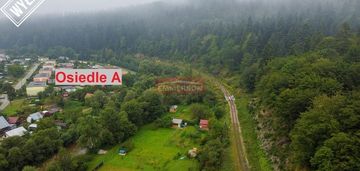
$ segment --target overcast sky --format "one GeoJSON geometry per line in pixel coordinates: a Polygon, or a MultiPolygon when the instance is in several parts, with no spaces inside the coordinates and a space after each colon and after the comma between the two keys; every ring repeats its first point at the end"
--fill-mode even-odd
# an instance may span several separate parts
{"type": "MultiPolygon", "coordinates": [[[[53,13],[60,14],[64,13],[83,12],[93,11],[106,10],[116,9],[117,8],[145,4],[159,1],[174,2],[178,2],[187,1],[185,0],[47,0],[34,12],[37,14],[49,14],[53,13]]],[[[7,2],[9,0],[0,0],[0,4],[1,6],[7,2]]],[[[0,16],[3,16],[1,12],[0,16]]]]}
{"type": "Polygon", "coordinates": [[[46,0],[39,11],[39,13],[51,13],[76,12],[91,11],[100,10],[104,10],[122,7],[135,5],[142,4],[150,3],[156,1],[160,1],[158,0],[46,0]]]}

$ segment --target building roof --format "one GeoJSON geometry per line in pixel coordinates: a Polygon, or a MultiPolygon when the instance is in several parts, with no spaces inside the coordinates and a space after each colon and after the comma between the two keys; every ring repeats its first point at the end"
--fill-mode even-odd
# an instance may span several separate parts
{"type": "Polygon", "coordinates": [[[46,87],[47,86],[46,82],[30,82],[28,86],[26,87],[46,87]]]}
{"type": "Polygon", "coordinates": [[[43,115],[39,112],[35,112],[37,113],[34,113],[28,116],[31,117],[32,120],[39,120],[43,118],[43,115]]]}
{"type": "Polygon", "coordinates": [[[29,128],[37,128],[38,125],[36,124],[31,124],[30,123],[29,128]]]}
{"type": "Polygon", "coordinates": [[[8,117],[8,123],[11,124],[16,124],[18,122],[19,118],[20,117],[8,117]]]}
{"type": "Polygon", "coordinates": [[[45,68],[40,69],[40,71],[52,71],[52,69],[50,68],[45,67],[45,68]]]}
{"type": "Polygon", "coordinates": [[[181,124],[183,120],[181,119],[173,119],[172,122],[174,124],[181,124]]]}
{"type": "Polygon", "coordinates": [[[200,124],[203,125],[208,125],[208,120],[200,120],[200,124]]]}
{"type": "Polygon", "coordinates": [[[3,116],[0,116],[0,129],[3,129],[9,127],[10,125],[7,121],[3,116]]]}
{"type": "Polygon", "coordinates": [[[8,131],[5,133],[8,137],[17,136],[22,136],[28,131],[23,127],[18,127],[18,128],[8,131]]]}
{"type": "Polygon", "coordinates": [[[49,74],[47,73],[41,73],[37,74],[33,77],[36,78],[45,78],[43,77],[48,78],[49,78],[49,74]]]}
{"type": "Polygon", "coordinates": [[[76,87],[74,86],[61,86],[59,87],[63,90],[70,89],[76,89],[76,87]]]}

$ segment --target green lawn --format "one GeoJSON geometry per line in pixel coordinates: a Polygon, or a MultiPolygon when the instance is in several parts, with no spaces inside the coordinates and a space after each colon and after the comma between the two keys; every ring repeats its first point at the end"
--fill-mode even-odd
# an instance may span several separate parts
{"type": "Polygon", "coordinates": [[[6,116],[13,116],[17,114],[17,110],[18,110],[24,106],[29,104],[26,101],[26,99],[19,99],[17,100],[11,101],[10,105],[5,108],[2,113],[6,116]]]}
{"type": "Polygon", "coordinates": [[[127,154],[127,156],[118,156],[119,145],[109,150],[107,154],[103,155],[97,155],[91,163],[89,163],[89,170],[91,170],[99,163],[103,160],[104,164],[99,170],[102,171],[116,171],[139,170],[145,170],[149,171],[156,170],[172,170],[176,171],[183,170],[185,171],[190,170],[198,170],[198,160],[185,158],[181,160],[180,157],[185,156],[188,150],[195,147],[192,141],[184,136],[184,132],[197,130],[193,127],[189,127],[183,130],[177,129],[166,128],[155,129],[150,125],[141,128],[139,131],[131,140],[134,144],[134,149],[127,154]]]}
{"type": "Polygon", "coordinates": [[[189,106],[183,106],[179,105],[177,111],[178,112],[172,113],[167,113],[170,115],[174,118],[186,120],[192,120],[192,116],[189,110],[189,106]]]}
{"type": "Polygon", "coordinates": [[[257,138],[257,134],[255,129],[256,127],[256,123],[255,121],[249,112],[247,108],[248,103],[249,101],[248,97],[244,94],[242,94],[238,93],[236,101],[237,107],[238,109],[239,119],[241,126],[242,130],[242,134],[244,138],[244,142],[246,146],[248,160],[249,160],[252,170],[266,171],[270,171],[273,170],[270,162],[264,151],[261,147],[260,142],[257,138]]]}

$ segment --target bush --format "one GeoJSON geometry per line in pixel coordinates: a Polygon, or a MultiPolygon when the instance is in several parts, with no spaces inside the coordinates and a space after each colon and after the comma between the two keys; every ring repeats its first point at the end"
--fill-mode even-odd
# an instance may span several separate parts
{"type": "Polygon", "coordinates": [[[165,116],[165,117],[157,119],[155,122],[155,125],[158,127],[163,128],[167,128],[171,127],[172,123],[172,118],[169,116],[165,116]]]}
{"type": "Polygon", "coordinates": [[[133,150],[135,146],[134,145],[133,141],[131,140],[129,140],[125,142],[121,145],[121,148],[123,148],[127,150],[127,152],[129,152],[133,150]]]}

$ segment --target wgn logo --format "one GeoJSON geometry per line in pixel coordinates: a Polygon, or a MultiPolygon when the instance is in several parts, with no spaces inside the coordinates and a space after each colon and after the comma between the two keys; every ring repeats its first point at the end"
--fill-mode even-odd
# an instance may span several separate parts
{"type": "Polygon", "coordinates": [[[1,10],[18,28],[37,8],[46,0],[9,0],[1,9],[1,10]]]}

